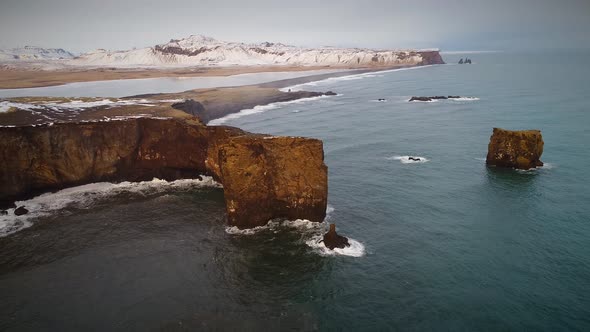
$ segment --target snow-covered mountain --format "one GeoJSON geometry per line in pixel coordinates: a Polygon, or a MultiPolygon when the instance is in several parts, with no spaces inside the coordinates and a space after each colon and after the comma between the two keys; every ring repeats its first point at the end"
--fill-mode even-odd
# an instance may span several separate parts
{"type": "Polygon", "coordinates": [[[340,66],[345,67],[383,65],[410,65],[444,63],[437,50],[420,51],[410,50],[378,50],[355,48],[304,48],[275,43],[250,44],[220,41],[212,38],[200,35],[192,35],[187,38],[172,40],[167,43],[145,48],[123,51],[108,51],[103,49],[84,54],[68,62],[69,65],[86,66],[137,67],[231,66],[238,65],[290,65],[313,66],[340,66]]]}
{"type": "Polygon", "coordinates": [[[0,61],[4,62],[17,61],[32,61],[49,60],[72,59],[76,56],[72,53],[60,48],[44,48],[32,46],[26,46],[22,48],[16,48],[10,49],[0,50],[0,61]]]}

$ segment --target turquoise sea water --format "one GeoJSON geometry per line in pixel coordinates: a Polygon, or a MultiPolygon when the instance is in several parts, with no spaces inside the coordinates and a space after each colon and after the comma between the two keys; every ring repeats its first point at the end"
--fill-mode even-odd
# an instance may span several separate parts
{"type": "Polygon", "coordinates": [[[235,234],[223,226],[223,201],[221,189],[177,186],[166,189],[126,190],[45,216],[32,227],[0,239],[0,330],[261,330],[385,331],[389,330],[548,331],[590,329],[590,174],[586,168],[590,160],[590,68],[586,63],[589,53],[502,53],[470,54],[473,65],[454,65],[462,55],[443,55],[446,65],[333,79],[299,87],[308,90],[335,90],[340,96],[261,108],[247,116],[231,119],[225,123],[255,132],[322,138],[329,172],[329,222],[335,222],[340,233],[363,244],[353,255],[325,255],[312,241],[323,230],[293,223],[271,227],[251,235],[235,234]],[[493,126],[509,129],[541,129],[545,143],[542,169],[527,172],[487,168],[484,160],[493,126]],[[412,103],[406,102],[413,95],[459,95],[478,99],[412,103]],[[406,155],[424,157],[426,162],[404,163],[406,155]]]}

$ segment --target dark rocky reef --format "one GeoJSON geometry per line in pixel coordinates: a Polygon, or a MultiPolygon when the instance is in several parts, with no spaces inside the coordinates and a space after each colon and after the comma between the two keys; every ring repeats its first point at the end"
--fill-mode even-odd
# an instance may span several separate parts
{"type": "Polygon", "coordinates": [[[323,239],[324,245],[328,248],[332,250],[336,248],[338,248],[342,249],[350,246],[348,239],[348,238],[345,237],[337,234],[335,228],[335,224],[330,224],[330,226],[329,230],[323,237],[323,239]]]}
{"type": "Polygon", "coordinates": [[[543,164],[540,160],[543,150],[544,144],[540,130],[528,130],[516,131],[506,130],[498,128],[494,128],[488,147],[488,152],[486,162],[489,165],[527,170],[533,168],[543,166],[543,164]]]}
{"type": "Polygon", "coordinates": [[[5,207],[15,200],[27,198],[39,193],[88,183],[104,181],[133,181],[150,180],[155,177],[170,180],[210,175],[223,184],[229,224],[243,228],[264,225],[271,218],[305,219],[320,222],[324,219],[327,201],[327,168],[324,163],[323,146],[321,140],[297,137],[275,137],[248,133],[233,127],[207,127],[197,120],[137,118],[110,122],[58,123],[51,125],[0,128],[0,199],[5,207]]]}
{"type": "Polygon", "coordinates": [[[451,99],[462,98],[459,96],[454,96],[448,95],[450,96],[429,96],[431,97],[423,96],[415,96],[411,97],[410,102],[415,101],[428,101],[446,99],[451,99]]]}

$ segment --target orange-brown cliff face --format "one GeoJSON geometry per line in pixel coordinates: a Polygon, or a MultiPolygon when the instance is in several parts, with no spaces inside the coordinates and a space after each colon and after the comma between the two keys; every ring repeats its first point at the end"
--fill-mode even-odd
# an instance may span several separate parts
{"type": "Polygon", "coordinates": [[[320,140],[297,137],[242,136],[234,136],[222,143],[218,150],[218,159],[226,202],[229,224],[247,227],[260,226],[260,220],[268,220],[273,218],[304,219],[320,222],[324,219],[327,205],[327,168],[324,163],[323,146],[320,140]]]}
{"type": "Polygon", "coordinates": [[[99,181],[131,181],[148,180],[156,177],[170,180],[184,178],[194,178],[200,175],[212,175],[223,184],[226,199],[229,223],[242,228],[264,225],[268,220],[276,217],[299,218],[320,221],[324,219],[327,200],[327,169],[323,162],[322,141],[304,138],[270,137],[248,133],[233,127],[207,127],[195,120],[138,118],[118,121],[81,123],[64,123],[52,125],[0,128],[0,200],[5,202],[45,191],[99,181]]]}
{"type": "Polygon", "coordinates": [[[541,134],[540,130],[533,130],[511,131],[498,128],[494,128],[488,147],[488,152],[486,160],[486,164],[502,167],[508,167],[520,169],[528,169],[543,166],[543,164],[540,160],[543,150],[544,143],[541,134]]]}

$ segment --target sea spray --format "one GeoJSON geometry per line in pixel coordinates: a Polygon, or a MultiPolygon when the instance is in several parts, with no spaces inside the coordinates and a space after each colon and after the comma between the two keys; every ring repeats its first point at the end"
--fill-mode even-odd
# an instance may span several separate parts
{"type": "Polygon", "coordinates": [[[349,238],[350,246],[342,249],[338,248],[331,250],[324,245],[323,241],[323,236],[326,232],[334,210],[334,206],[328,205],[326,212],[326,217],[324,221],[320,223],[303,219],[289,220],[271,220],[265,225],[247,229],[240,229],[235,226],[229,226],[225,228],[226,233],[235,236],[242,235],[249,236],[265,232],[276,232],[282,229],[295,229],[302,234],[304,243],[316,253],[322,256],[332,256],[339,255],[343,256],[360,257],[365,256],[365,246],[359,241],[349,238]]]}

